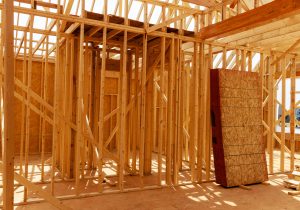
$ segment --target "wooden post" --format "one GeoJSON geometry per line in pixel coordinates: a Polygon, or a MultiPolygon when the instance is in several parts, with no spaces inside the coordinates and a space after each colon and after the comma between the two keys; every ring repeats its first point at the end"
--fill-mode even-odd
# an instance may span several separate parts
{"type": "MultiPolygon", "coordinates": [[[[45,106],[43,111],[42,126],[42,138],[41,157],[41,180],[43,183],[44,179],[44,174],[45,156],[45,148],[46,134],[45,136],[46,128],[46,121],[45,119],[46,115],[46,111],[45,106]]],[[[49,36],[47,36],[46,39],[46,48],[44,73],[44,78],[43,97],[46,102],[47,100],[47,96],[48,86],[47,82],[48,76],[48,60],[49,40],[49,36]]]]}
{"type": "MultiPolygon", "coordinates": [[[[123,45],[121,48],[121,58],[122,66],[120,78],[121,78],[121,96],[120,125],[120,138],[119,159],[119,165],[118,169],[119,175],[119,188],[122,192],[124,189],[124,182],[123,184],[124,178],[125,151],[126,131],[126,116],[127,94],[127,40],[128,34],[126,29],[124,32],[124,36],[123,45]]],[[[128,25],[128,0],[125,0],[125,25],[128,25]]]]}
{"type": "Polygon", "coordinates": [[[14,18],[14,14],[13,1],[6,0],[4,3],[3,17],[2,21],[4,28],[3,28],[5,33],[3,41],[4,45],[4,72],[5,76],[4,83],[4,139],[2,140],[3,146],[2,144],[3,166],[3,205],[5,210],[12,210],[14,201],[14,152],[15,142],[14,140],[15,136],[14,129],[15,131],[14,114],[15,105],[14,102],[14,58],[13,39],[14,37],[13,32],[14,18]]]}
{"type": "MultiPolygon", "coordinates": [[[[30,111],[31,96],[32,68],[32,49],[33,31],[34,16],[32,15],[30,15],[29,32],[29,52],[28,63],[27,82],[27,99],[26,118],[26,129],[25,134],[26,132],[25,143],[25,174],[25,178],[28,178],[28,170],[29,154],[30,134],[30,127],[31,109],[30,111]]],[[[28,191],[26,185],[24,188],[24,199],[25,203],[27,201],[28,191]]],[[[33,9],[33,1],[31,1],[31,6],[33,9]]]]}
{"type": "Polygon", "coordinates": [[[204,103],[206,103],[205,111],[206,117],[205,115],[204,119],[206,123],[206,132],[202,134],[207,138],[202,138],[205,139],[205,152],[206,172],[206,181],[210,181],[211,158],[211,154],[212,138],[212,130],[210,116],[211,112],[210,105],[210,86],[211,88],[210,81],[210,71],[212,68],[213,61],[212,48],[213,47],[209,46],[208,58],[207,63],[208,61],[207,66],[204,67],[204,71],[206,71],[204,74],[205,83],[204,96],[204,103]]]}
{"type": "Polygon", "coordinates": [[[139,121],[139,114],[138,116],[139,110],[139,94],[138,90],[139,84],[139,52],[138,48],[135,48],[135,61],[134,59],[135,68],[134,75],[135,73],[134,88],[135,88],[134,92],[135,98],[135,102],[134,107],[135,105],[134,119],[135,119],[133,123],[134,124],[133,126],[136,130],[135,132],[133,131],[132,153],[132,169],[135,174],[136,170],[136,159],[137,145],[138,135],[140,130],[139,121]]]}
{"type": "Polygon", "coordinates": [[[240,50],[238,49],[236,49],[236,65],[235,66],[236,70],[240,70],[240,50]]]}
{"type": "Polygon", "coordinates": [[[161,39],[161,58],[160,75],[160,88],[159,107],[159,117],[158,136],[158,185],[161,185],[162,175],[162,155],[163,137],[164,115],[164,98],[163,98],[165,87],[164,81],[165,61],[165,47],[166,39],[167,38],[163,37],[161,39]]]}
{"type": "Polygon", "coordinates": [[[223,47],[222,60],[222,67],[223,69],[227,69],[227,51],[226,47],[223,47]]]}
{"type": "MultiPolygon", "coordinates": [[[[280,68],[282,68],[282,99],[281,120],[281,134],[280,157],[280,168],[281,172],[284,172],[285,165],[284,161],[285,155],[285,134],[285,126],[286,108],[286,69],[285,65],[282,65],[282,63],[285,64],[285,62],[280,62],[280,68]]],[[[285,58],[284,61],[286,60],[285,58]]]]}
{"type": "MultiPolygon", "coordinates": [[[[25,132],[26,113],[26,104],[25,99],[26,94],[24,93],[22,94],[23,98],[22,105],[21,127],[21,131],[20,148],[20,175],[24,174],[23,173],[23,160],[24,150],[25,132]]],[[[23,62],[23,66],[22,81],[25,86],[26,81],[27,65],[27,44],[27,37],[25,34],[28,34],[24,32],[24,51],[23,62]]]]}
{"type": "MultiPolygon", "coordinates": [[[[143,34],[143,56],[142,61],[141,90],[141,131],[140,138],[139,165],[139,172],[141,180],[141,187],[143,187],[144,166],[144,161],[145,131],[145,124],[146,118],[145,120],[146,104],[146,81],[147,61],[147,38],[148,40],[147,34],[143,34]]],[[[144,2],[144,21],[145,19],[144,26],[145,30],[147,30],[148,26],[147,19],[148,15],[147,11],[148,9],[147,4],[148,3],[144,2]]]]}
{"type": "MultiPolygon", "coordinates": [[[[101,67],[100,80],[100,88],[99,93],[100,91],[99,104],[99,127],[98,136],[99,134],[98,149],[99,154],[98,173],[99,179],[98,183],[99,187],[99,191],[102,192],[103,189],[102,184],[104,178],[102,173],[103,153],[104,133],[104,105],[105,79],[106,67],[107,51],[106,53],[107,47],[107,27],[103,27],[103,36],[102,51],[101,55],[102,55],[101,67]]],[[[105,0],[104,3],[104,21],[106,22],[108,21],[107,12],[107,0],[105,0]]]]}
{"type": "MultiPolygon", "coordinates": [[[[60,39],[59,30],[57,30],[56,37],[56,53],[55,60],[54,89],[54,106],[53,125],[52,148],[52,158],[51,177],[51,192],[53,196],[54,194],[54,181],[55,177],[56,159],[56,150],[58,135],[58,130],[59,130],[57,126],[58,120],[58,108],[59,110],[58,97],[59,91],[60,91],[58,86],[60,78],[59,72],[60,70],[60,64],[59,66],[60,58],[59,60],[60,55],[59,53],[60,49],[59,45],[60,39]]],[[[60,14],[60,0],[58,0],[57,13],[60,14]]],[[[57,21],[56,24],[57,29],[61,28],[60,27],[60,21],[57,21]]]]}
{"type": "Polygon", "coordinates": [[[244,48],[241,52],[241,71],[246,71],[246,52],[244,48]]]}
{"type": "Polygon", "coordinates": [[[179,123],[180,117],[180,105],[181,105],[179,101],[180,93],[180,76],[181,72],[180,65],[181,60],[180,53],[180,41],[179,39],[175,39],[175,54],[174,58],[176,62],[175,61],[175,65],[174,74],[175,74],[174,79],[174,86],[175,90],[173,91],[174,103],[174,109],[173,113],[174,121],[174,138],[173,136],[174,141],[172,145],[173,155],[173,183],[175,186],[178,185],[179,162],[179,157],[180,151],[179,153],[180,147],[179,149],[180,142],[179,144],[180,132],[180,127],[179,123]]]}
{"type": "Polygon", "coordinates": [[[124,166],[125,160],[124,162],[125,155],[124,157],[125,151],[125,143],[126,137],[125,139],[126,133],[126,129],[125,131],[126,125],[125,126],[126,118],[126,103],[127,99],[126,95],[127,89],[127,77],[126,73],[127,69],[127,31],[124,31],[124,42],[122,48],[121,63],[122,61],[121,81],[121,103],[120,128],[120,138],[119,159],[119,165],[118,169],[119,175],[119,188],[122,192],[124,189],[124,182],[123,184],[124,177],[124,173],[123,175],[124,170],[124,166]]]}
{"type": "Polygon", "coordinates": [[[238,0],[237,3],[237,14],[240,14],[241,12],[241,8],[242,10],[241,5],[241,4],[240,0],[238,0]]]}
{"type": "Polygon", "coordinates": [[[295,107],[296,89],[296,62],[294,57],[292,60],[292,64],[290,69],[291,83],[291,90],[290,95],[291,93],[290,102],[290,143],[291,147],[290,166],[290,171],[294,171],[295,161],[295,156],[294,158],[295,150],[295,110],[296,112],[295,107]]]}
{"type": "Polygon", "coordinates": [[[199,95],[200,103],[199,128],[198,126],[199,134],[198,138],[197,163],[197,182],[200,183],[202,182],[202,169],[203,165],[202,161],[203,155],[203,149],[204,143],[206,139],[206,132],[207,134],[206,127],[206,100],[207,80],[207,69],[205,68],[204,57],[204,43],[200,43],[199,65],[199,68],[196,70],[199,71],[198,77],[200,78],[200,86],[199,95]]]}
{"type": "Polygon", "coordinates": [[[222,21],[226,20],[227,16],[227,13],[226,15],[227,11],[227,6],[225,3],[222,7],[222,21]]]}
{"type": "Polygon", "coordinates": [[[176,38],[172,37],[170,49],[170,67],[168,73],[168,95],[167,116],[167,144],[166,165],[166,181],[167,185],[171,185],[172,179],[171,180],[172,168],[172,153],[173,133],[173,122],[174,124],[173,117],[173,85],[174,81],[173,76],[175,69],[174,56],[176,55],[174,54],[175,48],[175,39],[176,38]]]}
{"type": "Polygon", "coordinates": [[[272,53],[271,58],[268,59],[267,67],[269,70],[269,91],[270,97],[268,109],[269,111],[268,117],[270,129],[270,134],[268,137],[268,141],[270,142],[269,161],[269,172],[272,173],[274,172],[274,156],[273,151],[275,142],[274,141],[273,137],[275,130],[275,124],[274,120],[275,114],[275,106],[276,91],[274,90],[275,74],[275,68],[274,64],[272,67],[270,64],[270,59],[272,62],[276,59],[274,55],[272,53]]]}
{"type": "Polygon", "coordinates": [[[252,51],[249,51],[248,54],[248,72],[252,72],[252,51]]]}
{"type": "MultiPolygon", "coordinates": [[[[192,67],[193,67],[192,74],[192,81],[191,102],[191,127],[190,148],[190,160],[191,178],[193,183],[195,180],[195,162],[196,164],[195,156],[196,156],[195,152],[195,148],[198,137],[198,100],[199,82],[198,77],[199,73],[198,64],[198,52],[199,44],[196,42],[194,42],[193,58],[193,62],[192,67]]],[[[198,30],[198,16],[195,16],[195,32],[199,31],[198,30]]]]}
{"type": "MultiPolygon", "coordinates": [[[[82,108],[83,98],[83,84],[84,62],[84,45],[83,47],[84,41],[84,23],[80,23],[80,29],[79,50],[79,64],[77,78],[77,102],[76,123],[76,128],[77,130],[75,148],[75,175],[76,195],[79,195],[80,191],[79,187],[80,177],[80,161],[84,161],[80,159],[80,154],[81,142],[83,141],[82,134],[82,129],[83,125],[82,118],[83,106],[82,108]]],[[[84,17],[84,7],[85,3],[84,0],[81,0],[82,10],[81,17],[84,17]]]]}

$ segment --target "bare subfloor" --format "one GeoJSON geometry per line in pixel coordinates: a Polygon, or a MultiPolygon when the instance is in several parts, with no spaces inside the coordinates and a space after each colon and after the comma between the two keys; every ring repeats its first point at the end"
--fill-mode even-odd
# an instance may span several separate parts
{"type": "MultiPolygon", "coordinates": [[[[207,183],[195,186],[191,185],[172,188],[167,188],[119,194],[102,195],[102,196],[86,198],[76,199],[64,201],[64,204],[76,210],[91,209],[108,210],[119,209],[176,209],[238,209],[261,210],[270,209],[275,210],[277,209],[300,210],[300,196],[292,196],[286,194],[290,190],[283,187],[283,180],[287,175],[274,175],[270,177],[270,185],[251,185],[251,190],[247,190],[239,188],[226,189],[213,183],[207,183]]],[[[15,207],[15,209],[45,210],[56,209],[47,203],[41,203],[15,207]]]]}

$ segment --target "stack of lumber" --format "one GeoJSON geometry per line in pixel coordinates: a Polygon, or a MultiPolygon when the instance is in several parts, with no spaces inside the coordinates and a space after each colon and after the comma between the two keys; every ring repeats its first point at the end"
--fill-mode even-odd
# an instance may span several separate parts
{"type": "Polygon", "coordinates": [[[295,189],[300,192],[300,168],[299,166],[295,166],[296,170],[292,172],[293,173],[288,175],[288,179],[283,181],[285,182],[284,183],[285,187],[292,189],[295,189]]]}

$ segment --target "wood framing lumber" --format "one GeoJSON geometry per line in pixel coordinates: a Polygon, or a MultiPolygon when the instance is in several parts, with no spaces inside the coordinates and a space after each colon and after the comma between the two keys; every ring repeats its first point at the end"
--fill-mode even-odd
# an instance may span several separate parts
{"type": "MultiPolygon", "coordinates": [[[[57,118],[59,111],[59,104],[58,100],[59,90],[59,83],[60,63],[60,59],[59,40],[60,40],[59,31],[57,30],[56,39],[55,67],[54,84],[54,88],[53,105],[54,107],[53,120],[52,139],[52,151],[51,180],[51,192],[53,196],[54,194],[54,186],[56,162],[57,142],[59,138],[58,137],[59,132],[58,123],[58,118],[57,118]]],[[[58,20],[56,23],[56,28],[58,29],[60,27],[60,23],[58,20]]],[[[57,12],[58,14],[60,13],[60,9],[58,6],[57,12]]],[[[58,4],[60,4],[60,1],[58,0],[58,4]]]]}
{"type": "Polygon", "coordinates": [[[230,5],[231,10],[232,9],[238,4],[239,0],[233,0],[231,4],[230,5]]]}
{"type": "Polygon", "coordinates": [[[172,18],[169,19],[159,24],[154,25],[147,29],[147,33],[150,33],[159,29],[172,23],[187,17],[196,13],[195,11],[190,11],[192,12],[187,12],[176,17],[172,18]]]}
{"type": "Polygon", "coordinates": [[[297,14],[300,10],[300,2],[296,0],[276,0],[272,2],[259,7],[244,13],[215,24],[210,25],[200,30],[198,37],[202,39],[207,39],[215,37],[219,38],[227,36],[236,33],[240,31],[245,31],[266,24],[297,14]]]}
{"type": "MultiPolygon", "coordinates": [[[[52,3],[48,2],[45,2],[40,0],[34,0],[33,3],[34,1],[34,6],[36,9],[36,6],[41,6],[43,7],[56,9],[57,8],[57,4],[52,3]]],[[[16,2],[24,3],[29,4],[31,4],[31,0],[13,0],[16,2]]]]}
{"type": "Polygon", "coordinates": [[[2,191],[4,209],[11,210],[13,209],[14,197],[14,156],[15,138],[14,105],[14,60],[13,37],[14,37],[13,32],[14,17],[13,8],[13,1],[4,1],[4,10],[3,17],[2,21],[4,21],[4,39],[3,45],[5,50],[4,53],[4,111],[4,139],[2,139],[2,147],[3,151],[2,155],[3,159],[3,193],[2,191]]]}
{"type": "Polygon", "coordinates": [[[298,40],[287,50],[274,61],[270,64],[273,65],[277,64],[281,59],[282,59],[289,53],[293,51],[300,43],[300,39],[298,40]]]}
{"type": "Polygon", "coordinates": [[[290,95],[291,93],[290,100],[290,111],[291,109],[290,116],[290,120],[291,118],[290,125],[291,144],[291,155],[290,170],[292,171],[294,170],[295,162],[294,153],[295,155],[295,136],[296,138],[295,129],[295,111],[296,103],[295,105],[296,97],[296,65],[295,60],[294,58],[292,62],[291,73],[291,90],[290,95]]]}
{"type": "MultiPolygon", "coordinates": [[[[69,15],[71,11],[74,1],[75,0],[69,0],[67,4],[63,13],[66,15],[69,15]]],[[[65,27],[66,27],[66,23],[68,22],[64,21],[63,21],[60,27],[60,31],[64,31],[65,27]]]]}
{"type": "MultiPolygon", "coordinates": [[[[43,188],[36,185],[27,180],[26,178],[15,172],[14,173],[12,177],[14,177],[14,179],[22,185],[27,187],[28,189],[37,194],[46,200],[51,204],[57,208],[59,209],[66,210],[70,210],[72,209],[62,204],[62,202],[57,199],[58,198],[53,197],[50,193],[46,192],[43,188]]],[[[0,161],[0,168],[3,169],[3,163],[4,162],[0,161]]]]}
{"type": "MultiPolygon", "coordinates": [[[[99,161],[98,165],[99,175],[99,183],[98,181],[99,187],[99,189],[100,193],[103,189],[102,188],[102,180],[101,180],[103,156],[103,147],[104,137],[103,132],[105,119],[104,116],[104,95],[105,89],[104,91],[105,81],[106,65],[107,51],[106,53],[107,47],[107,28],[105,27],[104,26],[102,39],[103,41],[102,43],[103,45],[101,54],[102,58],[101,66],[100,79],[100,83],[99,92],[100,96],[99,105],[99,121],[98,130],[99,128],[98,135],[98,139],[99,161]]],[[[107,19],[107,1],[105,1],[104,4],[105,9],[104,14],[105,12],[104,16],[105,22],[107,19]]]]}
{"type": "Polygon", "coordinates": [[[209,7],[214,6],[216,5],[215,1],[209,0],[182,0],[185,2],[191,3],[202,6],[209,7]]]}

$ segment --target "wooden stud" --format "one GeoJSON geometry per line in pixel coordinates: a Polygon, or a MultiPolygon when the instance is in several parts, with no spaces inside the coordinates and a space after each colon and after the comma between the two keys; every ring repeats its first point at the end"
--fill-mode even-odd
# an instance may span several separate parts
{"type": "Polygon", "coordinates": [[[223,48],[222,59],[222,67],[223,69],[227,69],[227,51],[226,47],[223,48]]]}
{"type": "MultiPolygon", "coordinates": [[[[198,53],[199,45],[195,41],[194,46],[193,61],[192,68],[193,66],[192,73],[192,81],[191,102],[191,128],[190,149],[190,158],[191,178],[193,183],[196,179],[195,178],[195,162],[196,164],[195,155],[195,148],[198,137],[198,98],[199,82],[198,77],[199,73],[198,66],[198,53]]],[[[195,16],[195,31],[198,31],[197,24],[197,20],[198,20],[197,16],[195,16]]],[[[199,174],[197,174],[199,179],[199,174]]]]}
{"type": "MultiPolygon", "coordinates": [[[[25,126],[26,118],[25,120],[26,113],[26,109],[25,100],[24,100],[22,102],[22,110],[21,131],[20,148],[20,175],[24,174],[23,173],[23,158],[24,152],[25,134],[25,126]]],[[[27,43],[27,35],[24,35],[24,51],[23,66],[22,81],[24,85],[26,82],[27,64],[27,43]]],[[[23,99],[25,99],[25,93],[22,94],[23,98],[23,99]]]]}
{"type": "Polygon", "coordinates": [[[3,203],[4,209],[9,210],[13,210],[14,196],[14,156],[15,136],[14,129],[15,131],[14,112],[14,60],[13,37],[13,32],[14,14],[13,1],[4,1],[3,21],[4,25],[4,36],[3,45],[5,50],[4,53],[4,71],[5,75],[4,84],[4,136],[2,148],[3,148],[2,154],[3,156],[3,203]]]}
{"type": "Polygon", "coordinates": [[[291,148],[290,167],[290,171],[294,171],[295,165],[295,155],[294,157],[295,151],[295,136],[296,138],[295,131],[295,113],[296,109],[295,105],[296,91],[296,62],[294,58],[293,57],[290,70],[291,82],[290,102],[290,138],[291,148]]]}
{"type": "Polygon", "coordinates": [[[175,40],[173,37],[171,41],[170,52],[170,67],[168,73],[168,91],[167,120],[167,143],[166,164],[166,181],[167,185],[171,185],[172,179],[171,181],[172,167],[172,153],[173,135],[174,120],[173,117],[173,97],[174,77],[173,75],[175,71],[175,65],[174,61],[175,53],[175,40]]]}
{"type": "Polygon", "coordinates": [[[206,102],[206,108],[205,106],[206,113],[204,113],[205,116],[203,117],[204,123],[206,119],[206,132],[203,133],[203,137],[207,137],[205,138],[205,156],[206,168],[205,166],[206,172],[206,181],[210,180],[211,161],[211,157],[212,137],[212,130],[210,118],[210,91],[210,70],[212,69],[213,59],[212,52],[212,48],[210,45],[209,48],[207,63],[208,61],[207,68],[208,66],[207,70],[205,65],[204,70],[208,71],[204,74],[204,78],[207,82],[204,82],[204,95],[203,93],[204,105],[206,102]]]}
{"type": "MultiPolygon", "coordinates": [[[[30,23],[29,28],[30,26],[29,35],[29,54],[28,63],[27,82],[27,103],[28,103],[26,111],[26,126],[25,149],[25,178],[28,178],[28,173],[29,155],[30,133],[30,121],[31,117],[30,113],[30,109],[29,105],[31,100],[31,93],[32,69],[32,53],[33,47],[32,49],[33,32],[32,32],[34,20],[34,16],[32,14],[30,17],[30,23]]],[[[25,203],[27,201],[28,193],[26,186],[24,188],[24,199],[25,203]]],[[[33,1],[31,1],[31,7],[33,7],[33,1]]]]}
{"type": "MultiPolygon", "coordinates": [[[[98,180],[99,190],[101,193],[103,189],[102,183],[104,178],[102,173],[103,153],[104,132],[104,105],[105,85],[106,65],[107,55],[107,51],[106,53],[107,47],[107,27],[103,27],[103,37],[102,50],[101,57],[102,55],[101,62],[100,85],[99,90],[100,95],[99,100],[99,127],[98,136],[99,134],[98,147],[99,157],[98,170],[99,182],[98,180]]],[[[104,21],[108,21],[107,12],[107,0],[105,0],[104,3],[104,21]]]]}
{"type": "MultiPolygon", "coordinates": [[[[284,150],[286,138],[285,140],[285,127],[286,119],[285,121],[286,115],[286,73],[285,64],[283,67],[281,61],[279,67],[280,68],[285,68],[283,69],[282,70],[282,97],[281,116],[281,135],[280,154],[280,169],[283,173],[285,169],[285,159],[284,161],[285,155],[285,150],[284,150]]],[[[286,63],[284,62],[283,62],[284,64],[286,63]]]]}
{"type": "MultiPolygon", "coordinates": [[[[45,135],[46,129],[46,121],[45,119],[46,115],[46,111],[45,107],[43,111],[42,126],[42,139],[41,158],[41,179],[42,183],[44,181],[45,173],[45,168],[44,170],[45,162],[45,149],[46,133],[45,135]]],[[[47,35],[46,40],[46,52],[44,72],[44,79],[43,96],[44,100],[48,101],[47,100],[48,82],[48,54],[49,46],[48,44],[49,38],[47,35]]]]}
{"type": "Polygon", "coordinates": [[[273,88],[274,84],[274,76],[275,74],[273,70],[274,67],[270,65],[270,61],[271,57],[268,57],[266,62],[266,66],[268,74],[268,89],[269,93],[268,112],[268,124],[270,128],[270,132],[268,133],[267,140],[269,147],[268,145],[269,163],[269,173],[273,173],[273,147],[274,143],[273,139],[274,125],[274,92],[273,88]]]}

